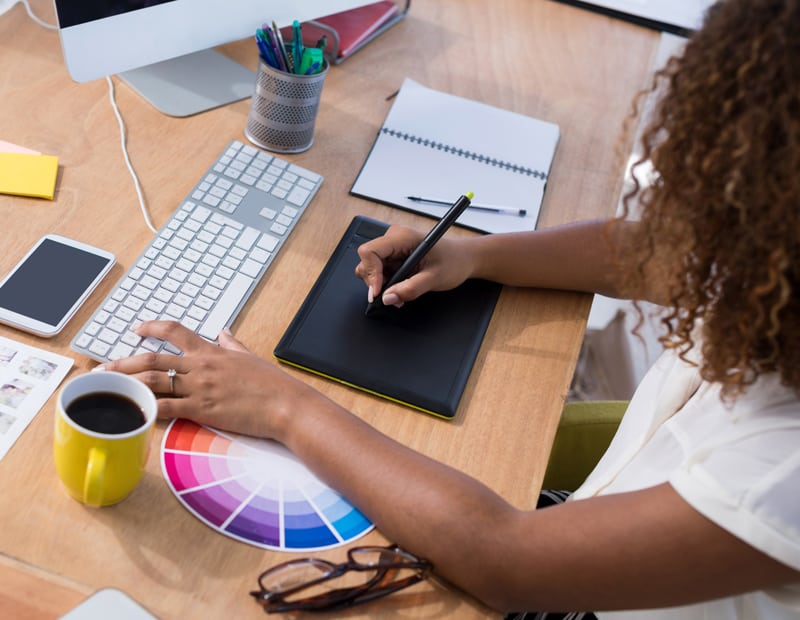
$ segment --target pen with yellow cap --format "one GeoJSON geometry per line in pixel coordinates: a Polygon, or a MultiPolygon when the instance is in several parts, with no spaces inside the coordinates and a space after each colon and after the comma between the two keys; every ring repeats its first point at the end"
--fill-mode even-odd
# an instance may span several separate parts
{"type": "Polygon", "coordinates": [[[474,196],[472,192],[468,192],[459,198],[433,227],[406,259],[385,285],[379,295],[375,297],[373,301],[368,304],[365,314],[369,317],[385,307],[382,301],[382,295],[389,288],[395,284],[411,276],[421,261],[470,204],[471,200],[474,196]]]}

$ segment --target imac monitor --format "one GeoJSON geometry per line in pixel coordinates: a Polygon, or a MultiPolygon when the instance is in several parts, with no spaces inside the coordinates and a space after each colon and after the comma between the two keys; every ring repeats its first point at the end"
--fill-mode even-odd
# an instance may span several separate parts
{"type": "MultiPolygon", "coordinates": [[[[175,116],[185,116],[252,96],[255,73],[209,48],[251,36],[265,22],[275,21],[280,27],[291,24],[295,19],[303,21],[368,4],[368,0],[54,0],[66,66],[73,79],[82,82],[117,74],[164,113],[175,116]]],[[[254,41],[253,54],[258,52],[254,41]]]]}

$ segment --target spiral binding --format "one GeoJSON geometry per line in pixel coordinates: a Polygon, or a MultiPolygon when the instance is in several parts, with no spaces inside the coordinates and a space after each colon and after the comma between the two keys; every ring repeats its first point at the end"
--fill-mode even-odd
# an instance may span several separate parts
{"type": "Polygon", "coordinates": [[[475,161],[507,170],[512,172],[534,177],[543,180],[547,179],[546,173],[523,166],[500,160],[481,154],[410,134],[386,127],[382,127],[380,132],[384,134],[411,142],[430,148],[453,154],[460,157],[471,159],[475,161]]]}

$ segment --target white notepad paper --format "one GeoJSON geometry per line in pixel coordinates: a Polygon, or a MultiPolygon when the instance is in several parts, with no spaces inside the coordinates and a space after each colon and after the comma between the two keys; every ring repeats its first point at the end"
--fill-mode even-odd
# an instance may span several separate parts
{"type": "Polygon", "coordinates": [[[351,194],[435,217],[441,217],[449,207],[408,200],[407,195],[437,199],[452,203],[468,190],[474,193],[474,204],[526,210],[525,216],[468,209],[458,220],[458,224],[484,232],[511,232],[535,229],[537,223],[551,165],[559,139],[559,127],[554,124],[471,100],[427,88],[406,78],[379,132],[373,147],[351,189],[351,194]]]}

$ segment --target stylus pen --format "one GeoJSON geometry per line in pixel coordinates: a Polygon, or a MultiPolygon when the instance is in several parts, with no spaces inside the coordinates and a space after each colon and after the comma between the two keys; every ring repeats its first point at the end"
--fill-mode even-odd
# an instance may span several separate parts
{"type": "Polygon", "coordinates": [[[438,241],[470,204],[474,193],[468,192],[459,198],[433,227],[411,253],[387,282],[380,293],[367,307],[365,314],[369,316],[383,308],[382,295],[389,288],[395,284],[411,276],[421,261],[438,241]]]}
{"type": "MultiPolygon", "coordinates": [[[[527,210],[519,208],[502,206],[475,204],[470,204],[469,208],[472,210],[479,210],[489,212],[523,216],[527,214],[527,210]]],[[[452,203],[438,199],[415,196],[407,196],[406,198],[411,201],[439,205],[449,205],[452,203]]]]}

